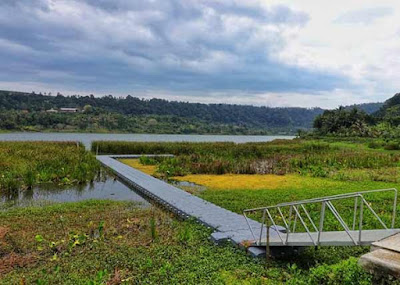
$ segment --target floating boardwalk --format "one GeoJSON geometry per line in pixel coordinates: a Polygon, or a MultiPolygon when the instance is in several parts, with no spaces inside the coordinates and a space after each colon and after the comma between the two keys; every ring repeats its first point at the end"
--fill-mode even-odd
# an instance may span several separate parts
{"type": "MultiPolygon", "coordinates": [[[[226,240],[230,240],[236,245],[241,246],[243,242],[253,239],[245,219],[243,216],[230,211],[188,193],[176,187],[133,168],[117,160],[117,158],[138,158],[141,156],[133,155],[101,155],[96,157],[104,166],[110,169],[121,179],[130,185],[145,196],[184,218],[194,218],[202,224],[215,230],[211,237],[215,242],[220,242],[226,240]]],[[[257,256],[265,253],[264,249],[253,247],[249,247],[248,252],[253,255],[257,256]]],[[[262,225],[254,220],[249,219],[250,225],[255,228],[262,225]]],[[[271,237],[277,233],[271,229],[271,237]]]]}

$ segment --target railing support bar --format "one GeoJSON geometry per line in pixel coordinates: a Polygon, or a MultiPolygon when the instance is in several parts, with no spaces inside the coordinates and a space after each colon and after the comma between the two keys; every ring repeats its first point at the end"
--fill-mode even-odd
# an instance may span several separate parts
{"type": "Polygon", "coordinates": [[[368,203],[362,195],[361,198],[367,207],[373,214],[385,229],[389,229],[388,228],[386,225],[376,213],[373,209],[368,203]]]}
{"type": "Polygon", "coordinates": [[[316,232],[318,232],[318,230],[316,226],[308,212],[304,206],[305,205],[301,205],[301,206],[307,217],[311,223],[316,232]]]}
{"type": "Polygon", "coordinates": [[[277,226],[268,209],[266,210],[267,212],[267,214],[273,225],[275,230],[278,234],[278,236],[280,239],[283,245],[285,244],[284,240],[282,239],[281,234],[279,230],[277,230],[277,226]]]}
{"type": "Polygon", "coordinates": [[[287,229],[288,229],[288,225],[284,216],[279,206],[278,208],[277,208],[280,215],[283,221],[286,228],[287,229]]]}
{"type": "Polygon", "coordinates": [[[314,244],[315,246],[317,245],[312,236],[307,226],[304,222],[304,221],[301,216],[299,212],[296,207],[294,209],[300,221],[306,230],[306,231],[309,236],[311,240],[314,244]]]}
{"type": "Polygon", "coordinates": [[[347,225],[344,221],[340,215],[337,211],[336,209],[330,201],[327,202],[328,207],[332,212],[339,222],[343,227],[348,235],[355,245],[357,245],[357,241],[355,240],[354,239],[350,233],[350,231],[347,225]]]}

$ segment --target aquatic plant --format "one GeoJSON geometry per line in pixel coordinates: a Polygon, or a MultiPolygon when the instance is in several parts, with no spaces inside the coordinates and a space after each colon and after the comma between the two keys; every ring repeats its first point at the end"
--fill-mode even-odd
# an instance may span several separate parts
{"type": "Polygon", "coordinates": [[[93,180],[100,168],[100,166],[94,155],[87,151],[82,144],[78,144],[74,142],[0,142],[0,191],[14,191],[21,188],[31,188],[37,184],[50,182],[60,184],[82,183],[88,181],[93,180]]]}
{"type": "MultiPolygon", "coordinates": [[[[281,175],[295,173],[317,177],[338,177],[338,172],[357,169],[368,169],[372,171],[380,169],[397,167],[400,160],[400,153],[386,151],[379,149],[375,150],[363,145],[352,145],[336,142],[332,143],[315,141],[295,140],[279,140],[266,143],[247,143],[243,144],[223,143],[152,143],[130,142],[95,142],[100,151],[106,153],[164,154],[174,154],[175,157],[154,158],[142,157],[140,162],[157,166],[157,171],[160,176],[167,177],[191,174],[277,174],[281,175]]],[[[123,161],[129,164],[128,160],[123,161]]]]}

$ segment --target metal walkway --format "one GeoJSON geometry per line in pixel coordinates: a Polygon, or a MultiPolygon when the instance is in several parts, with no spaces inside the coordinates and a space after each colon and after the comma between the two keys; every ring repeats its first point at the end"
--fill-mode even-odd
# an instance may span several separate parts
{"type": "MultiPolygon", "coordinates": [[[[216,231],[212,235],[212,239],[217,242],[228,239],[237,245],[241,245],[245,241],[252,240],[252,236],[248,229],[248,225],[255,227],[260,227],[261,223],[249,219],[246,221],[243,216],[232,212],[188,193],[163,181],[162,181],[133,168],[117,160],[116,158],[138,158],[141,156],[135,155],[101,155],[96,157],[104,166],[110,169],[121,179],[148,198],[160,204],[175,213],[185,218],[194,218],[200,222],[216,231]]],[[[271,230],[272,236],[277,234],[276,230],[271,230]]],[[[250,254],[252,250],[258,251],[255,249],[250,249],[250,254]]]]}
{"type": "MultiPolygon", "coordinates": [[[[313,246],[345,246],[368,245],[396,234],[400,233],[400,229],[395,229],[395,223],[397,212],[397,189],[386,189],[349,193],[306,200],[279,204],[275,206],[244,210],[244,215],[247,220],[249,215],[259,213],[262,215],[261,224],[258,228],[254,228],[251,222],[248,225],[253,238],[253,244],[257,246],[294,246],[298,247],[313,246]],[[389,227],[372,207],[372,204],[367,201],[366,195],[386,192],[393,192],[393,202],[391,212],[391,220],[389,227]],[[341,204],[347,203],[353,199],[353,212],[351,216],[351,227],[342,216],[338,208],[334,203],[341,204]],[[364,229],[365,225],[365,216],[367,212],[370,214],[368,222],[374,221],[381,227],[378,229],[364,229]],[[326,224],[327,216],[328,212],[332,213],[328,224],[331,228],[335,222],[341,230],[331,231],[324,231],[324,224],[326,224]],[[276,227],[278,221],[284,225],[284,230],[278,231],[276,235],[269,235],[269,229],[271,226],[276,227]],[[304,232],[296,232],[296,226],[301,228],[304,232]]],[[[379,209],[379,213],[382,214],[382,209],[379,209]]],[[[350,209],[346,208],[347,214],[350,209]]]]}

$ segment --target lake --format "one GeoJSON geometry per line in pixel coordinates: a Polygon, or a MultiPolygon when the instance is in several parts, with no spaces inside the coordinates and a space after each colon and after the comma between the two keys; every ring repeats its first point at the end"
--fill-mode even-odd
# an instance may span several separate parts
{"type": "Polygon", "coordinates": [[[237,135],[186,135],[164,134],[110,134],[88,133],[42,133],[20,132],[14,133],[4,133],[0,134],[0,141],[77,141],[81,142],[89,149],[92,141],[102,140],[109,141],[127,141],[150,142],[231,142],[240,143],[253,142],[266,142],[278,139],[293,139],[295,136],[259,136],[237,135]]]}
{"type": "Polygon", "coordinates": [[[102,175],[102,179],[97,179],[92,182],[79,185],[71,185],[61,186],[54,184],[44,184],[36,186],[31,189],[26,189],[17,191],[13,191],[10,193],[2,192],[0,195],[0,202],[7,203],[11,206],[22,206],[29,205],[34,202],[75,202],[92,199],[124,201],[132,201],[137,202],[144,207],[148,207],[150,203],[132,189],[111,175],[102,175]]]}

